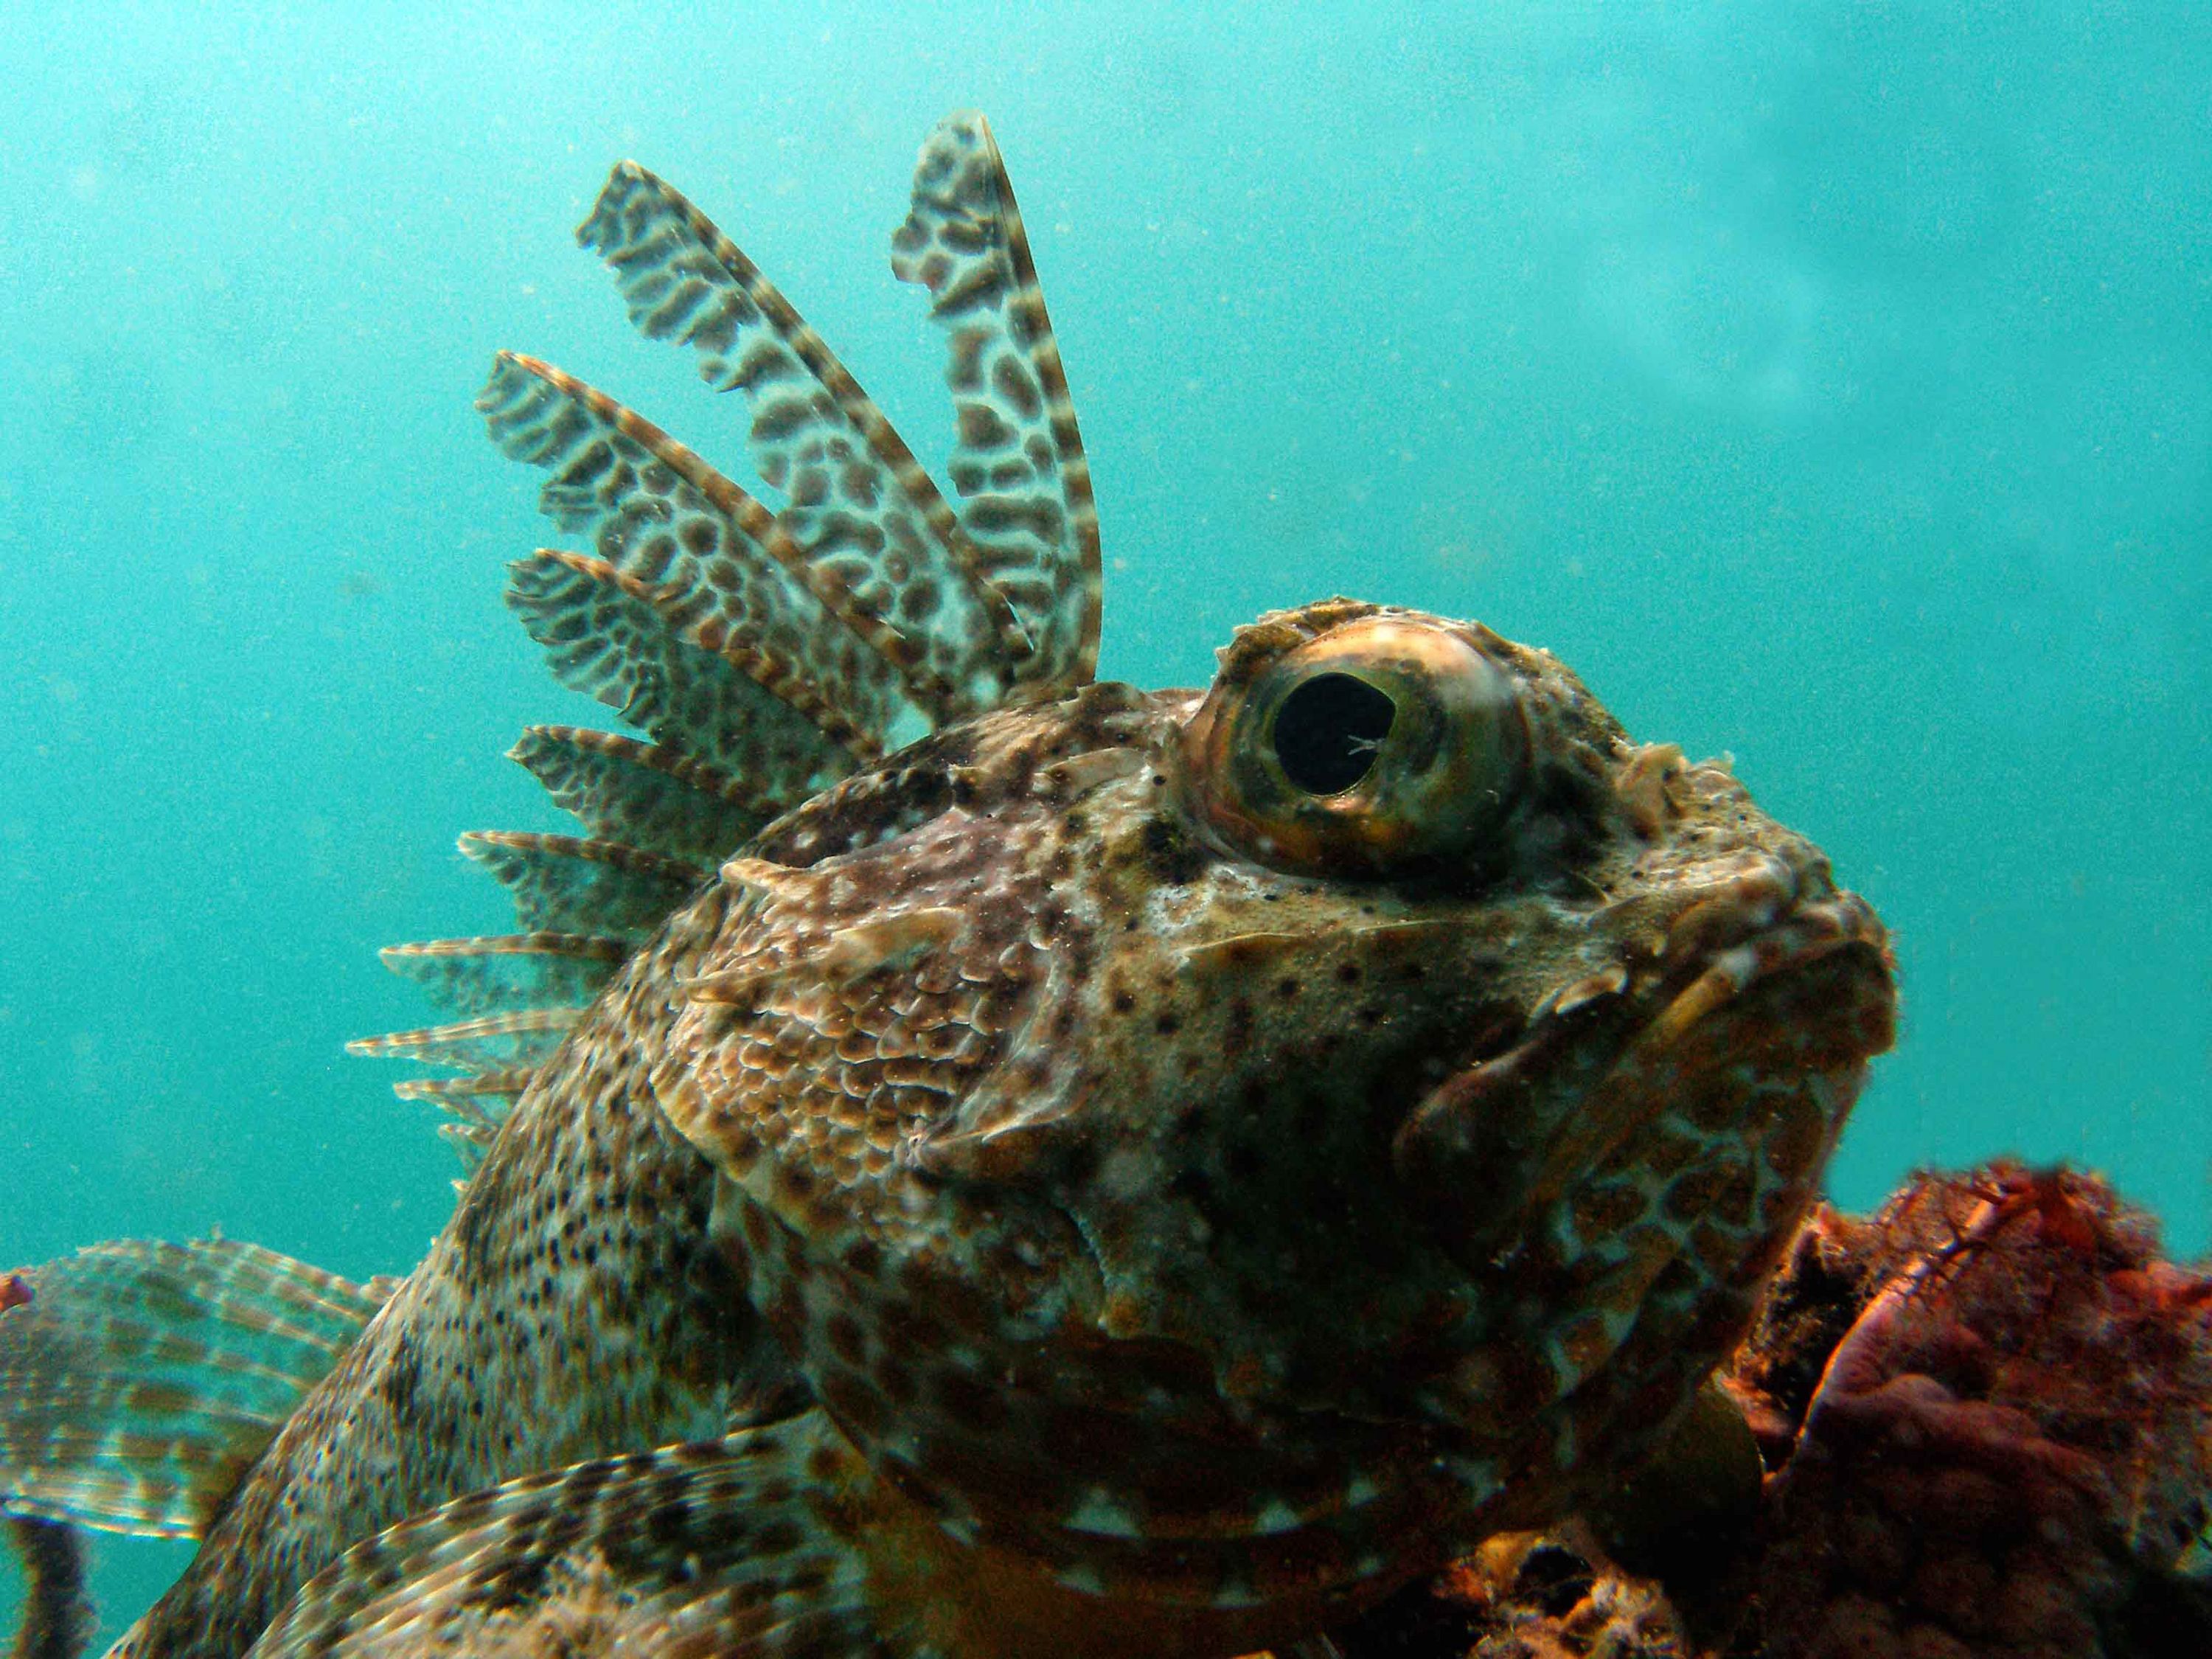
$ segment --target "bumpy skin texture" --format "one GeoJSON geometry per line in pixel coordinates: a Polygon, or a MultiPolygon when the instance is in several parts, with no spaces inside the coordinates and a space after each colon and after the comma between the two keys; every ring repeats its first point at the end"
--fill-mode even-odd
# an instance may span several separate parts
{"type": "MultiPolygon", "coordinates": [[[[1209,696],[1106,685],[948,728],[774,823],[621,975],[522,1100],[430,1257],[250,1476],[191,1573],[133,1638],[136,1653],[234,1653],[337,1547],[441,1498],[525,1471],[704,1433],[787,1384],[787,1357],[852,1444],[935,1525],[921,1553],[977,1547],[1075,1607],[1096,1651],[1209,1652],[1284,1639],[1364,1603],[1498,1527],[1550,1516],[1643,1447],[1741,1334],[1758,1287],[1807,1204],[1868,1057],[1889,1041],[1892,990],[1880,927],[1807,842],[1762,816],[1724,769],[1636,746],[1559,664],[1474,626],[1330,600],[1240,634],[1209,696]],[[1250,846],[1208,742],[1272,672],[1380,617],[1509,686],[1521,760],[1486,797],[1480,838],[1384,874],[1302,868],[1295,836],[1250,846]]],[[[928,1598],[949,1581],[930,1559],[874,1561],[878,1594],[928,1598]]]]}
{"type": "Polygon", "coordinates": [[[720,1433],[732,1413],[775,1392],[781,1373],[722,1257],[705,1243],[712,1177],[694,1152],[671,1135],[652,1105],[644,1079],[673,991],[718,922],[725,895],[715,888],[678,914],[608,990],[516,1110],[429,1254],[331,1376],[303,1403],[225,1507],[185,1577],[119,1644],[118,1654],[241,1653],[301,1583],[351,1540],[432,1504],[519,1474],[595,1455],[720,1433]]]}
{"type": "Polygon", "coordinates": [[[1890,1270],[1828,1358],[1788,1463],[1771,1486],[1771,1541],[1759,1571],[1770,1651],[1779,1656],[1887,1650],[1957,1659],[2064,1659],[2203,1651],[2212,1620],[2207,1509],[2212,1499],[2212,1277],[2162,1259],[2148,1218],[2124,1206],[2104,1182],[2085,1174],[1998,1164],[1961,1176],[1922,1177],[1849,1238],[1857,1255],[1890,1270]]]}

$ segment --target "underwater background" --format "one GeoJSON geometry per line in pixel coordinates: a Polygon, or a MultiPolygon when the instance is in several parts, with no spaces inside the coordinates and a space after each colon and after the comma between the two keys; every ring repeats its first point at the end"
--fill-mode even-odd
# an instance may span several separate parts
{"type": "MultiPolygon", "coordinates": [[[[409,1267],[449,1212],[453,1158],[346,1037],[422,1022],[426,1006],[375,961],[383,943],[509,927],[506,896],[452,850],[462,829],[561,827],[533,782],[498,757],[526,720],[605,720],[555,684],[500,602],[503,562],[554,537],[533,510],[539,475],[497,458],[470,405],[499,346],[539,352],[629,402],[744,481],[742,411],[698,386],[689,356],[638,341],[603,270],[568,240],[615,159],[637,158],[689,192],[780,283],[931,463],[951,448],[939,337],[885,264],[920,139],[951,107],[988,112],[1020,194],[1096,473],[1109,569],[1103,672],[1150,684],[1205,681],[1213,647],[1259,611],[1336,592],[1473,617],[1562,655],[1639,738],[1732,755],[1764,807],[1820,843],[1896,932],[1906,1012],[1835,1164],[1835,1195],[1869,1206],[1913,1165],[2008,1152],[2108,1170],[2192,1255],[2212,1239],[2212,9],[2199,4],[1788,4],[871,5],[9,7],[0,35],[0,1270],[112,1237],[243,1237],[356,1277],[409,1267]]],[[[112,1631],[157,1594],[189,1547],[102,1540],[95,1584],[112,1631]]]]}

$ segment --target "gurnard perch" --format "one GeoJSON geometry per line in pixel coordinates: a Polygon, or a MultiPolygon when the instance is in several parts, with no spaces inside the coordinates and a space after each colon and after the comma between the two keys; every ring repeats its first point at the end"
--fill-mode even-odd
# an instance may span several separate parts
{"type": "Polygon", "coordinates": [[[1501,1527],[1540,1524],[1639,1456],[1738,1339],[1893,1018],[1883,931],[1814,847],[1761,814],[1726,767],[1632,741],[1559,661],[1472,623],[1334,599],[1240,629],[1204,691],[1096,684],[1100,563],[1088,468],[1019,217],[988,127],[968,113],[930,136],[892,258],[948,331],[957,438],[947,498],[831,352],[746,258],[672,188],[624,163],[584,226],[646,334],[695,347],[709,385],[743,392],[770,509],[641,417],[539,361],[503,354],[480,403],[502,448],[547,471],[544,509],[589,551],[540,550],[513,566],[507,598],[563,681],[615,707],[644,738],[537,726],[515,750],[586,835],[471,834],[462,847],[514,890],[523,932],[389,951],[458,1021],[356,1045],[457,1073],[401,1086],[448,1108],[471,1171],[451,1224],[404,1283],[357,1287],[242,1245],[112,1246],[33,1272],[33,1304],[0,1322],[0,1491],[11,1514],[200,1536],[197,1561],[118,1649],[132,1656],[594,1652],[823,1656],[1212,1656],[1321,1650],[1320,1632],[1501,1527]]]}

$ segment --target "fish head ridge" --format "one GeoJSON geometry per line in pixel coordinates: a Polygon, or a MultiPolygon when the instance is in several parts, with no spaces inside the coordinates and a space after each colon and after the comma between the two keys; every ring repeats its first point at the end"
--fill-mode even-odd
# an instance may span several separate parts
{"type": "Polygon", "coordinates": [[[1208,690],[1148,693],[1108,683],[948,728],[774,823],[724,874],[732,902],[653,1073],[663,1109],[720,1171],[716,1223],[765,1316],[844,1432],[958,1535],[1012,1544],[1077,1584],[1224,1605],[1370,1583],[1442,1559],[1458,1541],[1557,1510],[1665,1426],[1741,1333],[1759,1284],[1808,1204],[1869,1058],[1891,1041],[1894,990],[1881,926],[1808,842],[1762,814],[1728,766],[1634,742],[1564,665],[1478,625],[1339,599],[1272,615],[1238,632],[1208,690]]]}

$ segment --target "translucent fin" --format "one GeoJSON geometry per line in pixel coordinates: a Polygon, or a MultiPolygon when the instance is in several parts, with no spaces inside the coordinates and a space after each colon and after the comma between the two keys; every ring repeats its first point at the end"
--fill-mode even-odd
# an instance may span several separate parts
{"type": "Polygon", "coordinates": [[[534,1067],[547,1060],[577,1020],[580,1011],[570,1007],[520,1011],[446,1025],[395,1032],[349,1042],[346,1052],[358,1056],[406,1058],[483,1075],[534,1067]]]}
{"type": "Polygon", "coordinates": [[[140,1242],[104,1243],[23,1273],[31,1299],[0,1315],[0,1511],[148,1535],[194,1537],[308,1389],[331,1370],[391,1291],[392,1280],[360,1285],[250,1244],[207,1240],[184,1245],[140,1242]]]}
{"type": "Polygon", "coordinates": [[[717,1441],[594,1462],[520,1480],[448,1503],[356,1546],[306,1586],[255,1644],[253,1659],[462,1659],[463,1656],[568,1654],[714,1655],[722,1659],[803,1653],[811,1659],[891,1659],[919,1650],[889,1646],[872,1633],[863,1561],[829,1528],[842,1494],[826,1488],[824,1472],[850,1483],[857,1462],[815,1411],[717,1441]]]}
{"type": "Polygon", "coordinates": [[[635,941],[650,933],[681,902],[705,882],[711,872],[690,864],[613,842],[525,832],[471,831],[459,838],[460,849],[511,890],[521,925],[528,930],[586,933],[635,941]]]}
{"type": "Polygon", "coordinates": [[[546,549],[511,565],[506,602],[548,653],[549,664],[560,682],[605,702],[664,744],[745,778],[755,790],[788,805],[851,771],[855,760],[878,753],[878,740],[824,704],[787,670],[758,649],[704,644],[681,590],[627,575],[604,561],[546,549]]]}
{"type": "Polygon", "coordinates": [[[588,1003],[629,952],[622,940],[585,934],[538,933],[526,934],[427,941],[386,947],[379,954],[387,968],[417,984],[446,1012],[465,1018],[538,1007],[580,1007],[588,1003]]]}
{"type": "Polygon", "coordinates": [[[440,1135],[453,1146],[462,1164],[465,1178],[472,1175],[517,1100],[537,1073],[532,1068],[518,1068],[462,1077],[409,1079],[394,1085],[394,1093],[404,1100],[432,1102],[452,1120],[440,1127],[440,1135]]]}
{"type": "Polygon", "coordinates": [[[1098,525],[1091,478],[1064,371],[1010,181],[988,124],[979,112],[948,116],[924,143],[915,175],[911,213],[893,238],[892,269],[899,279],[923,284],[933,294],[933,314],[952,336],[946,379],[955,397],[957,441],[950,477],[963,501],[960,518],[982,562],[982,572],[1010,599],[1029,631],[1036,654],[1022,678],[1056,691],[1091,681],[1097,658],[1102,591],[1098,525]]]}
{"type": "Polygon", "coordinates": [[[996,707],[1032,649],[1006,598],[988,579],[967,533],[908,447],[852,375],[757,266],[678,191],[634,162],[616,167],[578,240],[607,258],[634,322],[649,337],[690,344],[702,355],[702,376],[717,390],[743,389],[751,407],[750,447],[762,477],[787,497],[776,521],[802,556],[813,590],[842,596],[870,629],[885,629],[897,642],[884,648],[917,672],[909,677],[920,702],[939,720],[996,707]]]}
{"type": "Polygon", "coordinates": [[[768,686],[780,696],[799,686],[879,744],[908,705],[906,651],[896,635],[854,612],[827,572],[814,570],[765,508],[680,443],[596,390],[538,360],[502,352],[477,404],[504,453],[551,471],[540,505],[559,528],[591,534],[597,555],[623,574],[684,596],[690,624],[713,650],[743,650],[784,672],[787,682],[768,686]]]}
{"type": "Polygon", "coordinates": [[[568,726],[539,726],[527,728],[508,755],[533,775],[561,808],[579,818],[590,837],[616,841],[706,866],[716,866],[775,814],[781,803],[673,747],[647,744],[615,734],[568,726]]]}

